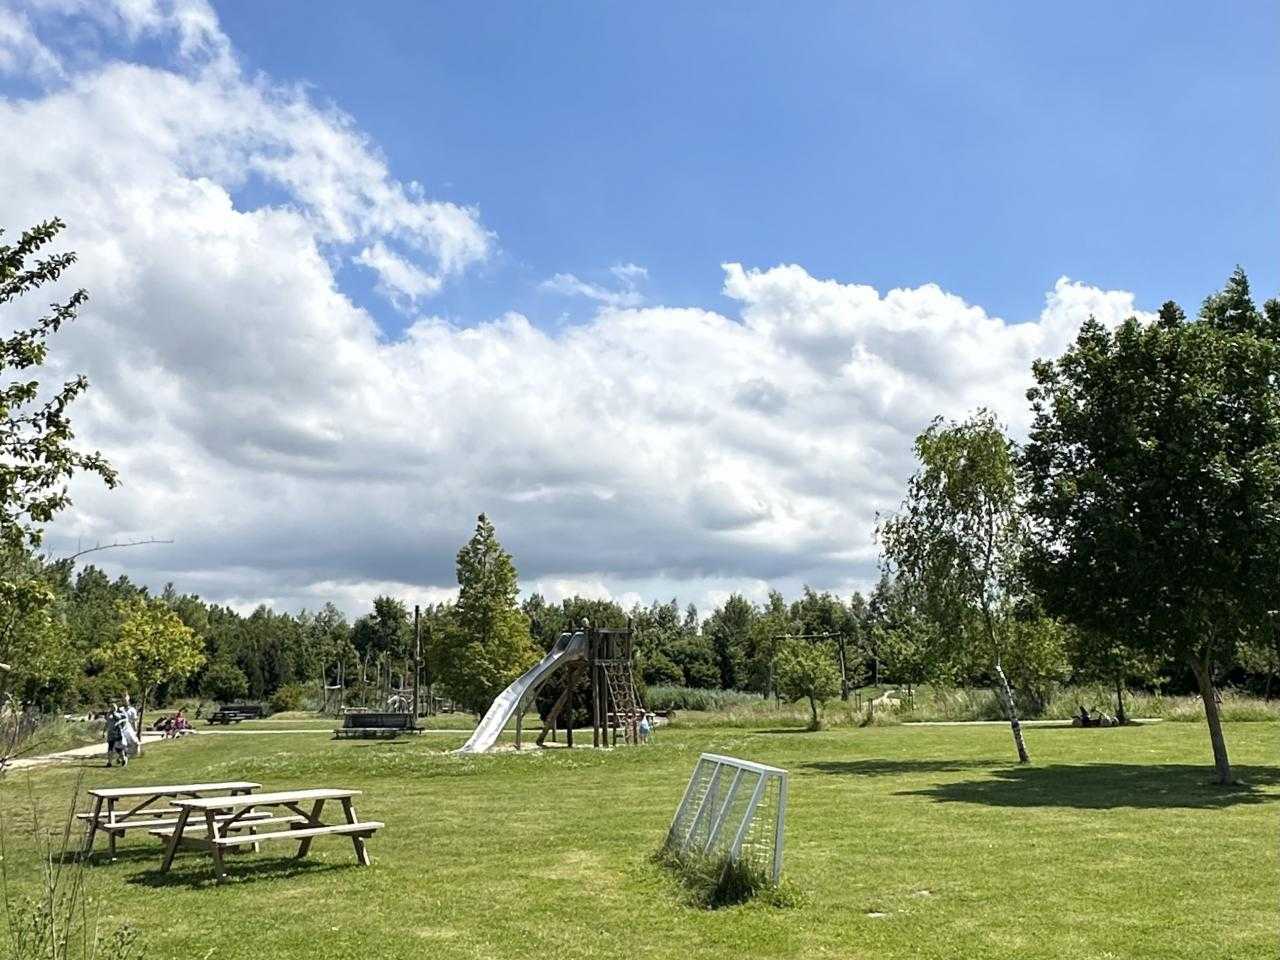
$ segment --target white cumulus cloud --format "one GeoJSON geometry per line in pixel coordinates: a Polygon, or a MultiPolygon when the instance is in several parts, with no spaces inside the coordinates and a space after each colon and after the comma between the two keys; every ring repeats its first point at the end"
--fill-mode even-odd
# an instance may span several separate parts
{"type": "Polygon", "coordinates": [[[598,302],[592,319],[548,333],[516,312],[463,325],[420,314],[401,338],[391,339],[339,286],[338,268],[351,259],[374,271],[388,295],[415,306],[490,254],[494,241],[473,209],[430,199],[422,188],[398,182],[352,118],[296,89],[242,74],[205,4],[138,4],[95,15],[103,30],[169,35],[180,56],[166,68],[109,59],[70,69],[40,95],[0,100],[0,223],[13,231],[57,213],[70,223],[65,245],[81,255],[64,287],[87,286],[93,299],[53,348],[59,373],[85,371],[93,386],[74,414],[81,441],[106,452],[125,480],[117,492],[77,482],[73,506],[52,531],[55,550],[122,536],[171,536],[176,543],[101,558],[155,585],[169,580],[217,601],[315,607],[331,597],[356,612],[378,591],[424,603],[451,594],[454,555],[482,509],[492,516],[529,589],[713,603],[735,589],[761,599],[769,586],[850,589],[874,579],[873,516],[897,503],[911,466],[910,441],[931,417],[989,405],[1022,430],[1031,359],[1060,352],[1089,313],[1111,324],[1136,311],[1132,295],[1061,279],[1038,316],[1011,323],[932,285],[888,291],[813,276],[801,266],[723,265],[725,311],[644,303],[644,268],[620,263],[608,288],[558,274],[548,288],[598,302]],[[275,191],[268,202],[246,203],[240,189],[254,177],[275,191]]]}

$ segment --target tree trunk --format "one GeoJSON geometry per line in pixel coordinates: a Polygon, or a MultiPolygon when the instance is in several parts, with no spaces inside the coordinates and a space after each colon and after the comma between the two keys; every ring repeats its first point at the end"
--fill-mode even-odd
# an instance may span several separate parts
{"type": "Polygon", "coordinates": [[[816,731],[819,727],[819,721],[818,708],[816,699],[813,695],[809,695],[809,700],[811,708],[811,729],[816,731]]]}
{"type": "Polygon", "coordinates": [[[850,691],[847,674],[846,665],[846,654],[845,645],[842,640],[838,647],[838,654],[841,685],[841,701],[848,702],[850,691]]]}
{"type": "Polygon", "coordinates": [[[1271,692],[1273,673],[1267,672],[1264,690],[1264,701],[1269,702],[1271,698],[1271,692]]]}
{"type": "Polygon", "coordinates": [[[1222,729],[1215,689],[1212,678],[1212,666],[1208,661],[1192,656],[1190,661],[1192,670],[1198,683],[1208,725],[1217,779],[1217,783],[1226,785],[1234,782],[1222,729]]]}
{"type": "Polygon", "coordinates": [[[1010,726],[1020,763],[1029,763],[1030,759],[1023,736],[1021,725],[1017,716],[1016,708],[1008,681],[1000,663],[996,662],[994,669],[998,682],[996,688],[996,692],[1004,707],[1010,726]]]}
{"type": "Polygon", "coordinates": [[[1115,686],[1117,698],[1117,719],[1122,724],[1128,723],[1125,711],[1122,677],[1117,675],[1115,681],[1115,686]]]}
{"type": "Polygon", "coordinates": [[[142,734],[145,727],[144,718],[147,700],[147,693],[144,688],[139,699],[137,714],[138,720],[136,733],[138,741],[137,748],[137,755],[140,757],[143,751],[142,734]]]}

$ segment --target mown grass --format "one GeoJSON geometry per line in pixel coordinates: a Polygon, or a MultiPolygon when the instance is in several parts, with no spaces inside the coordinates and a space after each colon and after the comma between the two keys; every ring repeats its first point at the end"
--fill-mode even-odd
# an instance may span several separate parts
{"type": "Polygon", "coordinates": [[[123,771],[59,766],[10,776],[0,784],[10,872],[18,888],[37,879],[28,784],[47,823],[56,818],[81,775],[86,785],[250,778],[272,787],[347,786],[362,789],[359,814],[388,824],[370,843],[373,867],[357,869],[348,841],[318,840],[308,861],[292,861],[287,843],[231,860],[231,882],[215,885],[207,858],[183,853],[170,875],[159,875],[159,849],[150,838],[129,838],[117,863],[96,863],[88,873],[106,922],[136,925],[149,958],[435,958],[552,957],[1017,958],[1250,960],[1276,957],[1280,880],[1276,868],[1276,818],[1280,811],[1280,769],[1275,764],[1275,726],[1230,723],[1227,737],[1243,786],[1210,786],[1206,737],[1198,727],[1168,723],[1106,730],[1030,729],[1027,734],[1035,765],[1014,766],[1008,731],[998,727],[888,727],[803,733],[777,729],[661,729],[648,747],[605,751],[552,749],[478,756],[445,756],[464,736],[443,734],[391,742],[338,741],[306,736],[196,737],[157,745],[123,771]],[[693,905],[679,883],[653,861],[698,753],[706,749],[782,766],[792,772],[784,877],[797,896],[787,909],[757,901],[711,912],[693,905]]]}

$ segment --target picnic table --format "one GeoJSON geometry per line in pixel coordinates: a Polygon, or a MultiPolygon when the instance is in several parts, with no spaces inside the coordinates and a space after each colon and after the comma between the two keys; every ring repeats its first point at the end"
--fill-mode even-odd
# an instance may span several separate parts
{"type": "Polygon", "coordinates": [[[299,842],[296,858],[306,857],[313,838],[328,835],[343,835],[351,838],[358,863],[365,867],[371,863],[364,841],[385,824],[377,821],[358,821],[353,801],[362,791],[330,788],[311,788],[266,793],[173,800],[173,805],[180,811],[175,823],[150,831],[168,842],[161,872],[168,872],[180,844],[192,845],[207,850],[213,858],[219,882],[226,878],[223,856],[224,849],[251,846],[257,851],[260,842],[283,840],[299,842]],[[342,806],[344,821],[326,824],[321,817],[327,800],[338,800],[342,806]],[[257,832],[259,827],[281,824],[287,829],[266,833],[257,832]],[[280,816],[264,815],[262,807],[288,811],[280,816]],[[250,836],[228,835],[246,828],[250,836]],[[188,822],[196,817],[195,829],[188,830],[188,822]]]}
{"type": "Polygon", "coordinates": [[[91,853],[97,832],[106,832],[111,860],[116,859],[116,839],[132,829],[150,829],[173,824],[180,811],[173,805],[155,806],[163,801],[174,801],[179,798],[193,798],[220,793],[241,796],[260,788],[261,784],[245,781],[100,788],[87,791],[94,801],[91,812],[78,814],[78,818],[87,822],[87,833],[82,855],[87,856],[91,853]],[[122,811],[116,808],[123,801],[126,808],[122,811]]]}

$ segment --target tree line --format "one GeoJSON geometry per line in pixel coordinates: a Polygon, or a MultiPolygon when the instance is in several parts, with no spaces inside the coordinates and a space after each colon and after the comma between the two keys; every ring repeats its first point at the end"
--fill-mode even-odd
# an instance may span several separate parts
{"type": "MultiPolygon", "coordinates": [[[[458,598],[423,608],[415,626],[404,600],[381,596],[352,624],[332,605],[295,615],[260,608],[247,616],[168,587],[157,597],[135,583],[41,553],[43,527],[69,504],[66,483],[76,473],[94,474],[114,486],[116,473],[100,454],[77,451],[67,409],[88,386],[83,376],[44,391],[35,375],[47,358],[48,340],[86,301],[82,290],[0,344],[0,695],[49,709],[102,699],[107,688],[134,687],[145,699],[198,691],[220,699],[274,697],[281,706],[295,705],[305,681],[331,688],[406,677],[415,660],[421,686],[479,712],[565,630],[582,623],[633,627],[643,682],[746,690],[808,703],[816,726],[822,702],[871,679],[904,683],[988,683],[1003,706],[1020,761],[1031,760],[1019,720],[1061,679],[1099,679],[1115,684],[1121,711],[1125,684],[1192,680],[1203,701],[1218,779],[1232,780],[1216,697],[1223,679],[1259,676],[1268,692],[1280,659],[1280,300],[1257,305],[1240,270],[1191,317],[1170,301],[1152,323],[1131,318],[1112,330],[1090,318],[1061,357],[1034,363],[1029,437],[1016,443],[993,414],[983,409],[958,422],[937,418],[915,440],[918,463],[900,508],[877,521],[882,576],[872,592],[841,597],[807,588],[790,601],[774,590],[760,603],[735,593],[705,618],[674,600],[625,610],[611,601],[575,597],[552,604],[537,593],[520,602],[516,567],[485,514],[457,555],[458,598]]],[[[40,253],[63,226],[56,220],[27,230],[16,245],[0,244],[0,306],[60,277],[75,255],[40,253]]]]}

